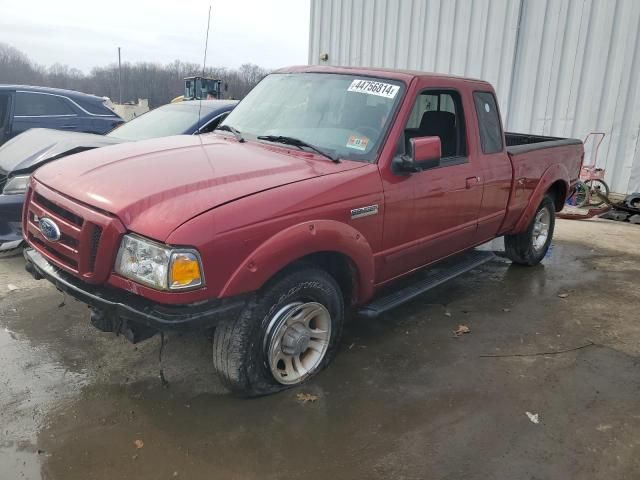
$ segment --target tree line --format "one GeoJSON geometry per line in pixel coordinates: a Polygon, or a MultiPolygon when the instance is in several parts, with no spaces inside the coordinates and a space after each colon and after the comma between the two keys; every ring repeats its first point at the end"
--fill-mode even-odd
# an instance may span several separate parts
{"type": "MultiPolygon", "coordinates": [[[[0,83],[44,86],[74,90],[110,98],[115,103],[119,102],[118,63],[95,67],[87,75],[78,69],[57,63],[47,67],[33,62],[21,51],[7,44],[0,43],[0,83]]],[[[150,62],[122,63],[122,102],[135,101],[140,98],[148,98],[151,109],[165,104],[184,92],[184,77],[202,74],[202,65],[176,60],[164,65],[150,62]]],[[[205,76],[221,79],[223,83],[223,98],[242,99],[269,71],[254,64],[244,64],[238,68],[206,67],[205,76]]]]}

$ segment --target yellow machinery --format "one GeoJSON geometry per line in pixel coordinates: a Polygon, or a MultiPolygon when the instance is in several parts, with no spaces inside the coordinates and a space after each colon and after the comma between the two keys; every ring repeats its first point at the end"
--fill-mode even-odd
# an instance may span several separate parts
{"type": "Polygon", "coordinates": [[[198,76],[193,76],[184,78],[185,85],[184,90],[184,94],[173,99],[170,103],[174,103],[186,100],[195,100],[220,99],[222,96],[222,80],[198,76]]]}

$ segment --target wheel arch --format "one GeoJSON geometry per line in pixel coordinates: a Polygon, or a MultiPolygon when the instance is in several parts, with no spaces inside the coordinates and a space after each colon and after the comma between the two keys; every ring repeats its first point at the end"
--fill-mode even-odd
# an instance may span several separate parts
{"type": "Polygon", "coordinates": [[[360,273],[357,266],[352,259],[343,253],[335,251],[322,251],[309,254],[295,261],[275,276],[279,276],[281,272],[285,271],[289,268],[294,268],[300,265],[312,265],[329,273],[337,282],[343,294],[345,305],[355,305],[358,303],[360,284],[360,273]]]}
{"type": "Polygon", "coordinates": [[[326,271],[333,276],[339,285],[345,297],[345,303],[356,304],[370,299],[373,295],[374,264],[373,253],[368,242],[361,233],[349,225],[331,220],[319,220],[306,222],[285,229],[264,242],[249,255],[235,271],[222,289],[221,296],[226,297],[258,290],[272,279],[280,276],[299,264],[312,264],[326,271]]]}
{"type": "Polygon", "coordinates": [[[566,201],[569,188],[569,184],[565,181],[560,179],[553,182],[546,192],[552,195],[556,212],[558,212],[562,210],[566,201]]]}
{"type": "Polygon", "coordinates": [[[543,198],[548,192],[553,195],[555,210],[559,211],[563,208],[569,188],[569,175],[567,170],[562,164],[558,163],[550,167],[544,172],[530,197],[527,205],[513,230],[516,233],[525,230],[531,221],[543,198]]]}

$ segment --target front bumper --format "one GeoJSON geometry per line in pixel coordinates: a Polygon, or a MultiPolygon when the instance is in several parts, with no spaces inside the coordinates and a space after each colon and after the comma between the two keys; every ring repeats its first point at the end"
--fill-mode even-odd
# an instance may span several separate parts
{"type": "Polygon", "coordinates": [[[7,195],[0,194],[0,250],[3,250],[2,245],[12,245],[18,242],[18,245],[22,240],[22,227],[21,222],[22,210],[25,199],[25,194],[7,195]]]}
{"type": "Polygon", "coordinates": [[[120,327],[117,331],[125,331],[121,327],[131,323],[143,326],[155,331],[186,330],[202,330],[214,327],[217,322],[224,318],[239,314],[246,303],[247,296],[240,296],[213,300],[196,304],[169,306],[157,304],[131,293],[111,288],[97,287],[86,284],[51,264],[39,253],[31,248],[26,248],[23,253],[26,260],[26,270],[37,279],[45,278],[55,285],[58,289],[108,316],[120,327]]]}

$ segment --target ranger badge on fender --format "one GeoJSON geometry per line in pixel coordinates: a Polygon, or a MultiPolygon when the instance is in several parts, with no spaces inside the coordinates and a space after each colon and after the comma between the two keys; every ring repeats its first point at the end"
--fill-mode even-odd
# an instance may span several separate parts
{"type": "Polygon", "coordinates": [[[351,219],[354,219],[372,215],[376,215],[378,212],[378,204],[368,206],[356,208],[351,210],[351,219]]]}

